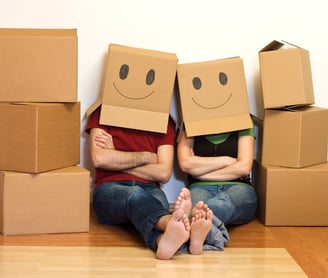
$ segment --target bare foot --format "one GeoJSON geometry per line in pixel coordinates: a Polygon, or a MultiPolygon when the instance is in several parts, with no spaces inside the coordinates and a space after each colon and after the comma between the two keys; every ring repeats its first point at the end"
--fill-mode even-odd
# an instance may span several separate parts
{"type": "Polygon", "coordinates": [[[175,205],[174,210],[181,209],[189,216],[191,210],[192,204],[190,194],[190,192],[186,187],[182,188],[177,198],[175,205]]]}
{"type": "Polygon", "coordinates": [[[190,233],[190,225],[188,217],[182,209],[178,209],[174,211],[170,219],[167,224],[165,231],[162,235],[159,240],[157,251],[157,259],[171,259],[183,243],[184,243],[189,239],[190,233]]]}
{"type": "Polygon", "coordinates": [[[199,213],[200,212],[206,211],[208,209],[208,205],[206,204],[202,201],[198,201],[192,209],[191,214],[192,217],[199,213]]]}
{"type": "Polygon", "coordinates": [[[201,201],[194,206],[193,213],[191,224],[190,247],[189,245],[190,250],[189,250],[191,254],[198,255],[202,253],[202,251],[203,245],[207,235],[211,228],[212,224],[213,214],[212,210],[208,208],[208,206],[201,201]]]}

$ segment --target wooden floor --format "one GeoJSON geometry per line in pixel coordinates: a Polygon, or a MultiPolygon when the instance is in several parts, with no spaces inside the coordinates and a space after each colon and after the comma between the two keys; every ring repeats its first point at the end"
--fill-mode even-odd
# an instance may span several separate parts
{"type": "Polygon", "coordinates": [[[59,277],[81,278],[88,277],[229,277],[295,277],[328,278],[328,227],[265,227],[257,219],[245,225],[229,228],[231,242],[227,244],[224,251],[208,251],[199,256],[181,253],[175,256],[173,260],[163,261],[155,259],[153,252],[146,248],[139,234],[131,227],[120,227],[99,225],[91,213],[90,233],[82,233],[42,235],[8,236],[0,236],[0,278],[59,277]]]}

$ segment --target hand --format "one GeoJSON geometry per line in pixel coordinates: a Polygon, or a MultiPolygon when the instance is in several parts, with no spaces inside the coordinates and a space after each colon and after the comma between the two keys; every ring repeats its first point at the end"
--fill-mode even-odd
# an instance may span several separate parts
{"type": "Polygon", "coordinates": [[[98,146],[105,149],[115,149],[113,141],[111,134],[108,133],[102,130],[101,131],[101,132],[95,135],[95,139],[94,139],[97,146],[98,146]]]}

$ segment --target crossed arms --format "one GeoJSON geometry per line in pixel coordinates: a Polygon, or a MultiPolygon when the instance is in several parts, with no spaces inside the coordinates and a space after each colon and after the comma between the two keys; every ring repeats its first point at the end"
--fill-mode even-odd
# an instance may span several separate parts
{"type": "Polygon", "coordinates": [[[178,160],[181,170],[200,180],[207,181],[228,181],[238,179],[247,176],[250,172],[253,164],[254,142],[254,136],[241,136],[238,140],[238,154],[237,158],[226,156],[206,157],[196,156],[193,151],[194,138],[186,136],[185,131],[181,135],[178,145],[178,160]]]}
{"type": "Polygon", "coordinates": [[[169,179],[172,172],[174,152],[172,145],[163,145],[159,146],[156,153],[146,151],[134,152],[136,151],[129,152],[116,150],[111,135],[100,128],[93,128],[90,132],[90,146],[91,158],[94,168],[102,168],[107,170],[124,172],[138,177],[147,180],[162,183],[166,183],[169,179]]]}

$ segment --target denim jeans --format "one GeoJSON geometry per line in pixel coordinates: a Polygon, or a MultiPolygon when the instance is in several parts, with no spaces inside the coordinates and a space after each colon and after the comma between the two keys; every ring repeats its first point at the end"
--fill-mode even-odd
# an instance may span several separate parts
{"type": "Polygon", "coordinates": [[[234,184],[202,185],[193,185],[189,188],[191,193],[191,197],[193,205],[197,203],[199,200],[203,200],[213,212],[225,225],[234,224],[242,224],[248,222],[254,218],[257,208],[257,196],[253,187],[247,184],[239,183],[234,184]]]}
{"type": "Polygon", "coordinates": [[[169,214],[169,204],[166,196],[164,192],[154,184],[150,183],[144,183],[136,181],[121,181],[117,182],[108,182],[104,183],[95,189],[93,197],[93,208],[98,217],[99,222],[106,224],[122,224],[132,222],[143,238],[147,246],[156,252],[157,246],[156,241],[161,232],[154,228],[156,224],[162,216],[169,214]]]}

